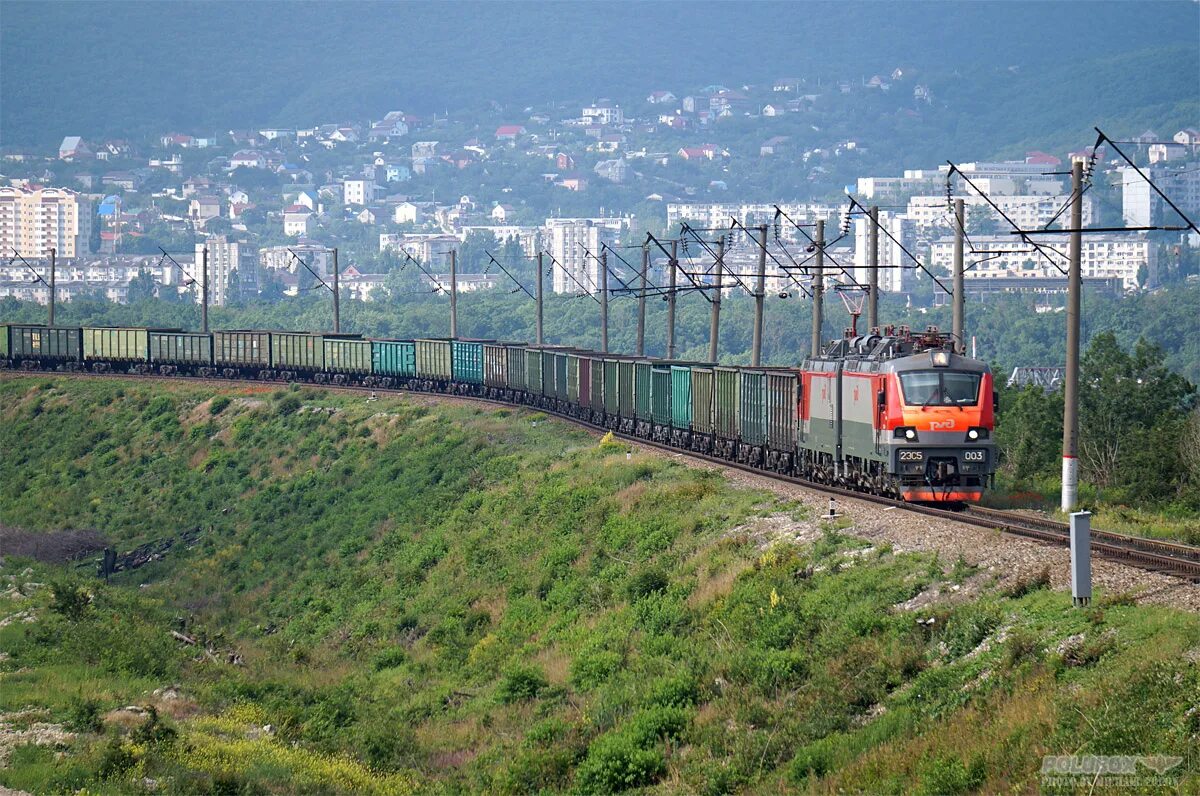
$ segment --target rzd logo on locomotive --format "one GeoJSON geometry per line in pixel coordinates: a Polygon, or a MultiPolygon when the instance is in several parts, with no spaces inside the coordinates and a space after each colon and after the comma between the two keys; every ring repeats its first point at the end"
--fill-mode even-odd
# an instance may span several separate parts
{"type": "Polygon", "coordinates": [[[931,421],[928,429],[932,431],[939,430],[953,430],[955,426],[955,421],[952,419],[948,419],[943,421],[931,421]]]}

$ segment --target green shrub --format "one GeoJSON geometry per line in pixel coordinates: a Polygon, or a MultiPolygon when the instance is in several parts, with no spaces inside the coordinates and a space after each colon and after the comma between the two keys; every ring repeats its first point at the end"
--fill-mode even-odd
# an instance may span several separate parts
{"type": "Polygon", "coordinates": [[[635,602],[652,594],[663,592],[667,589],[669,582],[667,575],[659,568],[650,568],[641,571],[633,576],[627,584],[626,593],[631,602],[635,602]]]}
{"type": "Polygon", "coordinates": [[[99,702],[77,695],[71,697],[68,703],[67,715],[63,723],[67,730],[79,733],[96,733],[101,731],[103,727],[99,702]]]}
{"type": "Polygon", "coordinates": [[[959,609],[949,618],[943,640],[946,644],[951,657],[957,658],[975,649],[994,629],[999,624],[1000,616],[994,608],[980,605],[965,605],[959,609]]]}
{"type": "Polygon", "coordinates": [[[86,589],[66,580],[56,580],[51,583],[51,591],[52,599],[50,609],[72,621],[77,621],[81,619],[89,606],[91,599],[86,589]]]}
{"type": "Polygon", "coordinates": [[[670,707],[690,707],[698,703],[700,697],[699,688],[694,677],[687,673],[670,676],[662,679],[654,684],[646,701],[648,705],[656,705],[670,707]]]}
{"type": "Polygon", "coordinates": [[[833,735],[813,742],[797,750],[789,766],[789,776],[792,781],[798,784],[802,784],[808,780],[821,777],[833,770],[835,765],[837,751],[842,741],[842,735],[833,735]]]}
{"type": "Polygon", "coordinates": [[[584,650],[571,662],[571,682],[582,690],[589,690],[602,684],[618,671],[622,662],[622,657],[619,653],[607,650],[600,649],[596,650],[584,650]]]}
{"type": "Polygon", "coordinates": [[[408,655],[405,649],[399,646],[387,648],[376,655],[372,662],[373,667],[375,671],[380,671],[401,666],[408,661],[408,655]]]}
{"type": "Polygon", "coordinates": [[[277,402],[276,407],[276,412],[281,416],[286,416],[296,413],[301,407],[301,402],[299,397],[294,394],[288,393],[282,396],[277,402]]]}
{"type": "Polygon", "coordinates": [[[665,762],[661,751],[641,748],[633,739],[623,734],[610,734],[601,737],[592,743],[588,750],[587,756],[577,769],[575,783],[577,791],[584,794],[599,794],[616,793],[632,788],[654,784],[665,772],[665,762]]]}
{"type": "Polygon", "coordinates": [[[678,707],[655,706],[642,711],[629,722],[625,732],[637,745],[648,748],[665,739],[678,740],[689,724],[688,712],[678,707]]]}
{"type": "Polygon", "coordinates": [[[530,666],[518,665],[507,670],[502,679],[496,696],[501,703],[508,704],[528,699],[536,698],[549,684],[544,675],[539,669],[530,666]]]}
{"type": "Polygon", "coordinates": [[[209,410],[210,415],[214,416],[218,415],[228,407],[231,403],[231,400],[228,396],[220,395],[213,398],[210,403],[209,410]]]}
{"type": "Polygon", "coordinates": [[[933,758],[927,761],[920,767],[917,793],[929,796],[947,796],[975,791],[982,783],[985,776],[981,761],[976,760],[969,766],[963,763],[959,758],[946,756],[933,758]]]}

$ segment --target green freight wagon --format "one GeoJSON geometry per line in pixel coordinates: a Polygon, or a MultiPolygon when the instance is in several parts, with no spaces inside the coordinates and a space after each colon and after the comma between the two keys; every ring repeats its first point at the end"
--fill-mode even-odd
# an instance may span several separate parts
{"type": "Polygon", "coordinates": [[[720,439],[733,440],[739,437],[740,372],[737,368],[714,367],[714,378],[713,419],[715,435],[720,439]]]}
{"type": "Polygon", "coordinates": [[[526,389],[528,393],[535,396],[543,394],[542,351],[535,347],[526,347],[525,351],[526,359],[526,389]]]}
{"type": "Polygon", "coordinates": [[[567,401],[568,366],[568,354],[564,351],[554,351],[554,397],[561,401],[567,401]]]}
{"type": "Polygon", "coordinates": [[[674,428],[690,430],[692,425],[692,388],[691,365],[671,365],[670,370],[670,394],[671,424],[674,428]]]}
{"type": "MultiPolygon", "coordinates": [[[[149,361],[149,337],[150,329],[130,327],[83,327],[83,351],[85,360],[132,362],[140,362],[144,363],[149,361]]],[[[182,331],[177,329],[159,330],[160,331],[182,331]]]]}
{"type": "Polygon", "coordinates": [[[506,346],[508,385],[513,390],[527,390],[528,381],[527,360],[527,354],[524,344],[512,344],[506,346]]]}
{"type": "Polygon", "coordinates": [[[370,340],[372,357],[372,369],[375,376],[410,378],[416,376],[416,362],[415,343],[411,341],[381,340],[370,340]]]}
{"type": "Polygon", "coordinates": [[[652,403],[653,386],[652,379],[652,363],[647,360],[641,360],[633,363],[634,379],[633,383],[634,391],[635,416],[640,421],[653,422],[654,414],[652,403]]]}
{"type": "Polygon", "coordinates": [[[157,364],[182,365],[199,365],[210,366],[213,362],[213,338],[211,334],[200,333],[151,331],[149,335],[149,354],[151,362],[157,364]]]}
{"type": "Polygon", "coordinates": [[[590,396],[589,407],[593,412],[604,412],[606,408],[605,403],[604,383],[605,375],[605,362],[603,358],[595,355],[589,357],[589,373],[590,377],[589,398],[590,396]]]}
{"type": "Polygon", "coordinates": [[[581,394],[580,384],[581,372],[580,354],[573,352],[566,355],[566,371],[565,375],[566,389],[566,400],[573,405],[579,405],[581,394]]]}
{"type": "Polygon", "coordinates": [[[578,394],[575,401],[579,407],[591,411],[591,367],[592,359],[586,352],[572,355],[577,362],[578,372],[577,376],[578,394]]]}
{"type": "Polygon", "coordinates": [[[484,376],[484,364],[483,341],[455,339],[451,341],[452,365],[453,380],[462,383],[477,385],[483,384],[484,376]]]}
{"type": "Polygon", "coordinates": [[[451,341],[447,338],[431,338],[415,340],[416,366],[417,375],[422,378],[439,381],[450,381],[453,377],[451,346],[451,341]]]}
{"type": "Polygon", "coordinates": [[[692,414],[691,418],[692,430],[698,434],[712,435],[715,429],[714,406],[714,367],[696,365],[691,368],[691,398],[692,414]]]}
{"type": "Polygon", "coordinates": [[[272,353],[271,336],[269,332],[246,330],[229,330],[213,332],[214,364],[230,367],[250,367],[264,369],[272,367],[272,353]]]}
{"type": "Polygon", "coordinates": [[[604,411],[611,417],[618,416],[620,409],[619,385],[620,377],[619,361],[614,358],[603,358],[603,397],[604,411]]]}
{"type": "Polygon", "coordinates": [[[798,384],[797,371],[789,370],[780,370],[765,372],[765,412],[767,432],[767,445],[771,450],[779,452],[791,452],[795,450],[798,418],[798,384]]]}
{"type": "Polygon", "coordinates": [[[672,367],[667,365],[655,365],[650,368],[650,389],[651,423],[655,426],[671,426],[671,407],[672,367]]]}
{"type": "Polygon", "coordinates": [[[326,336],[319,333],[293,332],[272,332],[272,366],[279,370],[291,370],[311,372],[320,372],[325,370],[325,352],[323,343],[326,336]]]}
{"type": "Polygon", "coordinates": [[[327,336],[323,338],[323,353],[326,372],[345,374],[368,375],[372,373],[373,365],[373,355],[371,342],[365,339],[327,336]]]}
{"type": "Polygon", "coordinates": [[[751,446],[763,446],[766,442],[766,424],[764,395],[765,389],[765,376],[764,371],[740,370],[740,403],[738,416],[740,439],[743,444],[751,446]]]}
{"type": "Polygon", "coordinates": [[[635,361],[628,359],[618,359],[617,363],[618,379],[618,413],[624,419],[632,420],[636,417],[635,408],[635,361]]]}
{"type": "Polygon", "coordinates": [[[0,359],[8,359],[10,354],[10,325],[4,324],[0,324],[0,359]]]}
{"type": "Polygon", "coordinates": [[[28,360],[79,361],[82,348],[82,329],[78,327],[48,327],[40,325],[11,324],[8,328],[8,333],[4,337],[7,355],[14,360],[28,360]]]}

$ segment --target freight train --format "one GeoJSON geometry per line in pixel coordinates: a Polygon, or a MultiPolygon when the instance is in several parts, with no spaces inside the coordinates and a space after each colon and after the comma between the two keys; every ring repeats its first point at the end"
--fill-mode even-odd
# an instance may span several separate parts
{"type": "Polygon", "coordinates": [[[799,368],[731,366],[600,353],[560,346],[449,338],[406,340],[365,339],[357,335],[250,330],[197,333],[174,329],[119,327],[74,328],[0,324],[0,368],[300,382],[455,394],[533,406],[629,435],[768,471],[916,502],[975,502],[992,485],[997,457],[992,434],[997,401],[988,365],[957,353],[950,337],[932,326],[924,332],[890,327],[877,334],[853,335],[829,343],[820,356],[807,358],[799,368]]]}

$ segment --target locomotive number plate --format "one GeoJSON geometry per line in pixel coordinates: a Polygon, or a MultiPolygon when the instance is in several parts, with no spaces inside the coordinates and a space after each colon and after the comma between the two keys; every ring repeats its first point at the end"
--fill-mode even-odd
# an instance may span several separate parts
{"type": "Polygon", "coordinates": [[[899,461],[919,461],[923,459],[923,451],[919,450],[899,450],[899,461]]]}
{"type": "Polygon", "coordinates": [[[968,461],[981,462],[985,460],[985,451],[981,450],[969,450],[963,452],[963,460],[968,461]]]}

